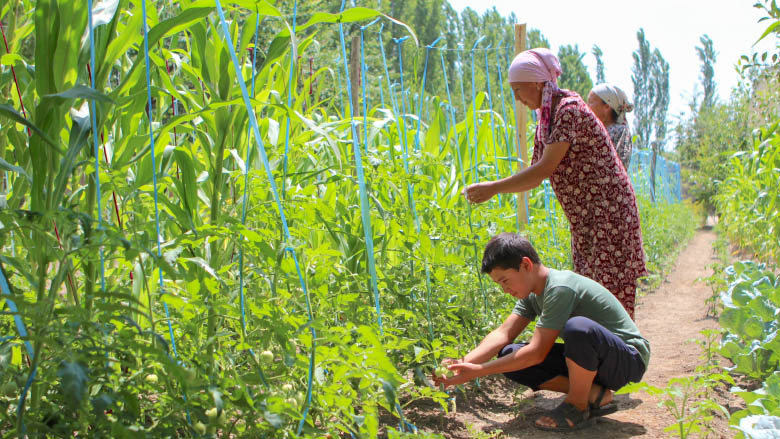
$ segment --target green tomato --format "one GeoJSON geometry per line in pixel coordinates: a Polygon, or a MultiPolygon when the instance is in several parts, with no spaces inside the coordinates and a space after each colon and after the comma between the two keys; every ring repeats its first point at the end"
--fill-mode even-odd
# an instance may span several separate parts
{"type": "Polygon", "coordinates": [[[443,366],[439,367],[435,369],[435,374],[437,377],[441,377],[448,378],[452,377],[452,371],[443,366]]]}
{"type": "Polygon", "coordinates": [[[158,381],[158,376],[155,374],[148,374],[145,379],[147,383],[152,384],[156,384],[158,381]]]}
{"type": "Polygon", "coordinates": [[[261,362],[262,363],[268,365],[272,364],[274,360],[274,354],[270,350],[266,350],[261,353],[260,352],[259,358],[261,362]]]}
{"type": "Polygon", "coordinates": [[[205,413],[208,418],[210,422],[214,422],[216,420],[218,413],[217,409],[218,408],[214,407],[205,412],[205,413]]]}
{"type": "Polygon", "coordinates": [[[298,401],[294,398],[290,397],[285,400],[286,403],[293,406],[293,407],[297,407],[298,405],[298,401]]]}
{"type": "Polygon", "coordinates": [[[206,430],[206,425],[199,421],[197,421],[193,426],[193,427],[197,433],[201,435],[205,434],[206,430]]]}
{"type": "Polygon", "coordinates": [[[293,385],[289,383],[282,385],[282,390],[285,392],[291,392],[293,389],[293,385]]]}

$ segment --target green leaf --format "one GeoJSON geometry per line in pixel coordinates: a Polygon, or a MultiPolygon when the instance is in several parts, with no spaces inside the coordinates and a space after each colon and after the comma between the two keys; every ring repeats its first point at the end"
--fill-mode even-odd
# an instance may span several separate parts
{"type": "Polygon", "coordinates": [[[259,70],[263,70],[267,67],[271,65],[285,54],[290,43],[290,39],[289,34],[285,36],[278,35],[272,40],[262,64],[259,70]]]}
{"type": "Polygon", "coordinates": [[[279,414],[265,410],[263,414],[263,418],[273,427],[277,429],[282,428],[284,424],[284,420],[279,414]]]}
{"type": "MultiPolygon", "coordinates": [[[[93,3],[92,14],[92,19],[93,29],[111,22],[115,15],[119,4],[119,0],[101,0],[94,4],[93,3]]],[[[88,32],[87,28],[86,32],[88,32]]]]}
{"type": "Polygon", "coordinates": [[[86,367],[80,363],[68,361],[63,361],[60,365],[57,375],[60,379],[60,389],[64,397],[64,401],[70,408],[74,409],[80,405],[84,397],[88,381],[88,371],[86,367]]]}
{"type": "Polygon", "coordinates": [[[191,153],[186,149],[179,147],[173,152],[179,169],[181,172],[181,183],[183,187],[183,193],[180,193],[180,197],[184,202],[184,206],[187,214],[191,217],[196,216],[198,211],[198,204],[196,176],[196,172],[194,163],[191,157],[191,153]]]}
{"type": "Polygon", "coordinates": [[[388,403],[391,408],[395,406],[396,400],[396,391],[393,385],[388,381],[382,378],[379,379],[385,394],[386,399],[388,403]]]}
{"type": "Polygon", "coordinates": [[[748,304],[749,309],[753,311],[758,318],[765,322],[768,322],[773,320],[777,310],[767,298],[763,296],[759,296],[754,299],[748,304]]]}
{"type": "Polygon", "coordinates": [[[745,319],[744,313],[742,309],[734,308],[728,308],[723,311],[719,319],[719,322],[722,327],[734,333],[738,333],[745,319]]]}
{"type": "Polygon", "coordinates": [[[0,56],[0,64],[4,65],[13,66],[18,63],[25,64],[22,56],[17,54],[12,53],[8,53],[0,56]]]}
{"type": "Polygon", "coordinates": [[[221,414],[224,408],[224,402],[223,404],[222,394],[218,388],[214,387],[209,387],[209,392],[211,395],[218,413],[221,414]]]}
{"type": "Polygon", "coordinates": [[[93,408],[93,412],[96,416],[100,417],[104,416],[106,411],[110,408],[114,400],[107,394],[103,393],[91,399],[91,404],[93,408]]]}
{"type": "Polygon", "coordinates": [[[18,345],[13,345],[11,351],[12,349],[11,364],[18,367],[22,366],[22,351],[21,346],[17,344],[18,345]]]}
{"type": "Polygon", "coordinates": [[[60,93],[46,95],[41,98],[44,101],[50,100],[54,102],[59,103],[77,99],[84,99],[113,104],[113,100],[108,96],[93,89],[93,88],[81,85],[77,85],[60,93]]]}
{"type": "Polygon", "coordinates": [[[24,176],[29,180],[31,179],[24,169],[18,166],[12,165],[2,158],[0,158],[0,170],[3,170],[11,172],[17,173],[24,176]]]}
{"type": "Polygon", "coordinates": [[[767,27],[767,28],[764,32],[753,44],[754,47],[757,44],[767,36],[771,33],[780,30],[780,21],[775,21],[774,23],[767,27]]]}
{"type": "Polygon", "coordinates": [[[141,288],[142,290],[144,276],[143,275],[143,268],[140,263],[135,263],[133,271],[134,274],[132,282],[132,290],[133,294],[137,299],[140,298],[141,288]]]}
{"type": "Polygon", "coordinates": [[[160,300],[169,306],[173,308],[182,308],[186,306],[186,302],[182,298],[169,293],[170,294],[163,294],[160,298],[160,300]]]}
{"type": "Polygon", "coordinates": [[[71,118],[73,122],[70,133],[68,149],[65,154],[59,165],[57,174],[55,178],[52,199],[55,205],[59,205],[61,200],[65,193],[82,148],[86,145],[89,140],[89,134],[91,130],[91,125],[88,113],[79,114],[78,112],[72,111],[71,118]]]}
{"type": "MultiPolygon", "coordinates": [[[[304,30],[316,24],[323,23],[347,23],[368,20],[376,17],[381,16],[394,23],[406,29],[409,34],[412,38],[416,46],[420,46],[417,37],[413,30],[406,24],[398,20],[373,9],[362,7],[358,7],[345,10],[341,13],[337,13],[315,12],[306,23],[296,28],[296,32],[304,30]]],[[[290,33],[289,30],[283,30],[277,35],[289,37],[290,33]]]]}
{"type": "Polygon", "coordinates": [[[195,23],[202,22],[204,17],[208,16],[213,11],[214,6],[208,7],[203,7],[195,6],[183,10],[177,15],[171,18],[164,20],[148,31],[148,43],[151,49],[160,39],[169,35],[183,31],[195,23]]]}
{"type": "Polygon", "coordinates": [[[108,66],[112,65],[132,47],[134,43],[142,39],[141,32],[141,25],[143,18],[142,14],[132,14],[128,17],[127,22],[122,30],[122,37],[113,39],[109,44],[106,50],[102,65],[100,71],[108,71],[108,66]]]}
{"type": "Polygon", "coordinates": [[[753,339],[758,339],[762,337],[764,327],[763,323],[760,318],[754,316],[750,316],[745,322],[743,326],[743,331],[746,337],[753,339]]]}
{"type": "Polygon", "coordinates": [[[4,115],[14,121],[26,126],[33,132],[41,137],[48,145],[52,147],[61,154],[64,154],[64,151],[40,129],[34,124],[28,120],[8,104],[0,104],[0,115],[4,115]]]}
{"type": "MultiPolygon", "coordinates": [[[[239,6],[264,16],[281,17],[284,15],[279,10],[264,0],[230,0],[228,4],[239,6]]],[[[192,4],[191,7],[205,7],[214,10],[216,3],[214,0],[201,0],[192,4]]]]}
{"type": "Polygon", "coordinates": [[[214,268],[209,265],[205,260],[199,257],[195,257],[191,258],[182,258],[182,260],[194,263],[199,266],[210,275],[222,284],[224,285],[224,282],[214,269],[214,268]]]}

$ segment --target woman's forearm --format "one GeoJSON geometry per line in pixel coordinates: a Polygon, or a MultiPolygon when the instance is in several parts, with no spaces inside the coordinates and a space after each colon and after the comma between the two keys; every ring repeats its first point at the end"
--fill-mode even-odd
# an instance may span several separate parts
{"type": "Polygon", "coordinates": [[[513,193],[526,192],[539,186],[545,177],[540,170],[534,165],[519,172],[509,177],[504,178],[495,182],[497,193],[513,193]]]}

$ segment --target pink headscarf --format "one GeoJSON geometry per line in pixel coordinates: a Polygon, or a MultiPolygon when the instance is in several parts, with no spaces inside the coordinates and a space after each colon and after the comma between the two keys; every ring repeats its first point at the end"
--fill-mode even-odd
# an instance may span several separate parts
{"type": "Polygon", "coordinates": [[[551,81],[557,84],[557,78],[562,72],[560,63],[558,59],[549,49],[543,48],[537,48],[522,52],[515,57],[510,66],[508,76],[509,82],[544,82],[551,81]]]}
{"type": "Polygon", "coordinates": [[[557,57],[547,48],[536,48],[522,52],[515,57],[510,66],[508,76],[509,82],[544,82],[544,87],[542,91],[542,105],[537,111],[542,140],[545,144],[549,143],[552,96],[559,94],[566,96],[574,96],[571,91],[558,89],[557,78],[562,72],[560,63],[557,57]]]}

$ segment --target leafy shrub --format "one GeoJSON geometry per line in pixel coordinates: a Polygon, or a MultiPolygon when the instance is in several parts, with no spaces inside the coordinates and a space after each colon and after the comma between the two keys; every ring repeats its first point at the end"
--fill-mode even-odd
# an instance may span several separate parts
{"type": "Polygon", "coordinates": [[[730,280],[728,290],[720,294],[724,309],[719,318],[720,325],[726,332],[721,343],[721,353],[735,364],[732,371],[761,381],[780,367],[780,343],[777,316],[780,312],[780,282],[776,276],[762,265],[751,262],[740,262],[728,268],[726,273],[730,280]]]}

